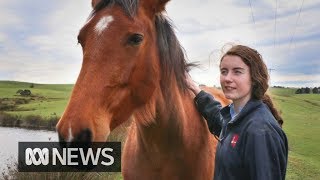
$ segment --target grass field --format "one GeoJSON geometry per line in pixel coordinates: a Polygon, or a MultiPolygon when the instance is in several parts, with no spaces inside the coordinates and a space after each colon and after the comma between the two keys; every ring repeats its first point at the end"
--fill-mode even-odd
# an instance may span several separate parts
{"type": "Polygon", "coordinates": [[[30,88],[32,83],[19,82],[9,81],[0,81],[0,97],[2,104],[8,104],[17,105],[13,109],[9,110],[5,110],[6,113],[24,117],[28,115],[39,115],[45,118],[49,118],[53,116],[59,116],[63,113],[64,109],[67,104],[73,85],[57,85],[51,84],[47,85],[43,84],[33,84],[34,88],[30,88]],[[32,95],[29,97],[24,97],[15,93],[20,89],[22,90],[27,89],[31,90],[32,95]],[[26,99],[30,102],[26,103],[18,104],[16,103],[17,99],[26,99]]]}
{"type": "MultiPolygon", "coordinates": [[[[275,104],[282,113],[284,120],[284,124],[283,128],[287,135],[289,143],[289,162],[287,172],[287,179],[292,180],[308,179],[312,180],[316,179],[320,179],[320,106],[320,94],[295,94],[295,89],[285,88],[271,88],[269,92],[274,100],[275,104]]],[[[31,90],[34,96],[28,103],[17,105],[15,110],[5,112],[23,116],[33,114],[49,117],[54,115],[59,116],[61,115],[66,105],[72,89],[73,85],[46,85],[34,84],[34,88],[30,88],[31,83],[14,82],[6,81],[0,81],[0,99],[4,102],[10,103],[10,100],[21,98],[31,98],[33,97],[22,97],[15,94],[18,89],[27,89],[31,90]]]]}
{"type": "Polygon", "coordinates": [[[320,94],[294,94],[295,90],[293,89],[280,89],[271,89],[270,92],[277,106],[281,110],[284,120],[284,124],[283,128],[287,135],[289,143],[289,159],[287,179],[308,179],[312,180],[316,179],[320,179],[320,116],[320,94]]]}

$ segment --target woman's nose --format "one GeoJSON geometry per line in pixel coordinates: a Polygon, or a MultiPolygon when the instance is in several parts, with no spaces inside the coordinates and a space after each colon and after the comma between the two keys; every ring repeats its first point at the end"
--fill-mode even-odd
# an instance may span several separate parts
{"type": "Polygon", "coordinates": [[[231,73],[227,73],[223,78],[225,82],[232,82],[232,74],[231,73]]]}

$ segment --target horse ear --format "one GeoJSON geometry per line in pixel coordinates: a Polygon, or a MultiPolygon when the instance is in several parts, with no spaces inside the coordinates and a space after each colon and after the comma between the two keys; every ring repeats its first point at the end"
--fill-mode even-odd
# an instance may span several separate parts
{"type": "Polygon", "coordinates": [[[91,2],[92,5],[92,9],[93,8],[102,0],[92,0],[92,4],[91,2]]]}
{"type": "Polygon", "coordinates": [[[141,2],[143,6],[150,15],[152,16],[165,10],[165,6],[169,0],[141,0],[141,2]]]}

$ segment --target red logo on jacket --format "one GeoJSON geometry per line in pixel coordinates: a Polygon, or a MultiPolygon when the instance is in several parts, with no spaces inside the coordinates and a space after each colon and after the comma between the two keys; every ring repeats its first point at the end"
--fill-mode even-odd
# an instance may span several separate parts
{"type": "Polygon", "coordinates": [[[234,134],[231,141],[231,146],[234,148],[235,147],[238,140],[239,136],[238,134],[234,134]]]}

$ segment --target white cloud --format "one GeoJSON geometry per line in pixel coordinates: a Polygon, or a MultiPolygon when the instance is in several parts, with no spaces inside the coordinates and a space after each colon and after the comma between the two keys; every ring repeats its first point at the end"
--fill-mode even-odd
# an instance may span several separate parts
{"type": "MultiPolygon", "coordinates": [[[[81,52],[81,47],[77,45],[77,36],[80,29],[86,20],[91,10],[91,5],[89,1],[85,0],[73,0],[64,2],[60,9],[55,11],[50,14],[46,24],[47,28],[51,30],[48,33],[40,35],[34,36],[29,37],[28,42],[31,46],[33,45],[40,48],[43,50],[59,53],[60,55],[70,57],[72,61],[76,60],[81,62],[82,53],[81,52]]],[[[59,61],[71,61],[67,58],[65,59],[59,59],[59,61]]]]}
{"type": "MultiPolygon", "coordinates": [[[[35,30],[40,29],[49,29],[50,31],[43,33],[36,33],[33,35],[28,35],[22,39],[19,39],[20,42],[15,42],[8,38],[6,34],[0,32],[0,42],[4,42],[5,46],[2,54],[0,54],[0,59],[1,63],[0,70],[3,72],[10,72],[8,76],[13,80],[38,82],[39,83],[74,83],[76,79],[81,66],[82,56],[81,47],[77,45],[77,33],[85,21],[91,10],[91,3],[85,0],[73,0],[64,2],[61,4],[61,8],[47,14],[43,17],[47,17],[44,22],[47,27],[34,27],[35,30]]],[[[7,24],[1,24],[0,29],[3,27],[8,28],[14,24],[5,23],[7,24]]],[[[4,19],[14,13],[2,12],[4,19]]]]}
{"type": "MultiPolygon", "coordinates": [[[[319,9],[313,7],[320,3],[307,1],[303,4],[301,13],[298,20],[299,9],[301,5],[301,1],[294,1],[288,0],[279,2],[277,12],[276,30],[275,27],[275,16],[276,4],[272,1],[252,1],[252,12],[255,19],[255,23],[253,23],[250,5],[242,2],[241,6],[229,1],[207,1],[203,2],[185,0],[182,7],[181,1],[176,1],[169,4],[168,11],[169,17],[174,20],[174,24],[177,26],[179,39],[186,50],[190,60],[195,61],[201,60],[205,70],[194,70],[190,73],[197,82],[212,85],[212,84],[219,85],[219,71],[216,64],[215,67],[209,64],[209,57],[212,52],[217,54],[226,42],[233,42],[248,45],[257,49],[263,56],[269,68],[286,69],[286,65],[301,64],[305,59],[295,59],[297,55],[301,56],[305,52],[306,56],[317,51],[315,49],[320,47],[319,38],[315,39],[306,38],[312,34],[319,33],[320,22],[314,19],[320,15],[319,9]]],[[[299,78],[288,70],[278,73],[281,77],[286,77],[286,81],[282,78],[274,83],[289,83],[288,78],[293,80],[289,82],[299,81],[306,84],[306,79],[299,78]]],[[[313,63],[316,68],[320,64],[315,62],[320,60],[319,54],[315,59],[309,59],[304,63],[307,65],[313,63]]],[[[218,61],[220,56],[216,55],[214,60],[218,61]]],[[[309,75],[302,74],[303,78],[309,75]]],[[[305,70],[307,74],[309,70],[305,70]]]]}
{"type": "Polygon", "coordinates": [[[1,2],[0,0],[0,20],[1,24],[0,29],[1,31],[1,27],[11,26],[13,25],[17,25],[21,23],[21,18],[16,15],[18,14],[9,8],[12,7],[13,7],[16,2],[17,4],[17,1],[2,0],[1,2]]]}
{"type": "MultiPolygon", "coordinates": [[[[248,45],[259,50],[269,67],[279,69],[298,62],[291,56],[300,56],[304,53],[310,54],[318,50],[320,46],[319,37],[313,39],[308,36],[319,32],[320,22],[314,19],[320,16],[319,8],[320,4],[314,1],[304,1],[300,17],[297,22],[298,12],[301,4],[301,0],[290,0],[278,1],[276,28],[276,34],[274,34],[275,22],[275,2],[267,0],[261,1],[252,1],[252,12],[248,2],[237,1],[187,0],[175,0],[169,2],[167,8],[168,15],[172,20],[177,29],[177,35],[183,47],[185,48],[190,61],[200,61],[203,67],[199,69],[194,69],[191,73],[195,80],[201,83],[211,85],[219,85],[219,76],[218,63],[221,48],[228,42],[233,42],[248,45]],[[252,22],[252,13],[256,21],[252,22]],[[275,37],[276,46],[272,45],[275,37]]],[[[62,2],[59,9],[45,13],[44,27],[34,27],[35,31],[44,28],[49,31],[40,33],[26,34],[23,42],[14,42],[12,36],[1,30],[24,25],[22,19],[14,9],[10,9],[19,0],[5,1],[0,1],[0,59],[1,63],[0,70],[4,72],[12,72],[10,76],[17,80],[24,80],[47,83],[74,83],[81,66],[82,56],[81,48],[77,43],[76,35],[85,22],[91,10],[91,3],[87,0],[71,0],[62,2]]],[[[308,73],[296,74],[287,70],[283,72],[279,71],[274,73],[279,79],[274,78],[274,83],[289,82],[290,76],[293,82],[297,79],[305,84],[307,78],[303,79],[308,73]]],[[[320,55],[314,57],[307,62],[320,66],[316,62],[320,60],[320,55]]]]}
{"type": "Polygon", "coordinates": [[[314,75],[298,74],[292,74],[290,75],[275,75],[275,81],[279,81],[279,82],[283,81],[285,82],[302,81],[312,81],[317,80],[315,81],[320,82],[320,75],[314,75]]]}
{"type": "Polygon", "coordinates": [[[315,75],[297,74],[292,74],[288,75],[274,75],[271,80],[272,80],[271,83],[273,85],[279,85],[289,87],[302,87],[300,86],[309,87],[319,87],[320,81],[320,75],[315,75]],[[302,86],[301,83],[301,82],[304,82],[302,86]]]}
{"type": "Polygon", "coordinates": [[[0,43],[4,44],[4,43],[7,39],[7,35],[1,32],[0,33],[0,43]]]}

